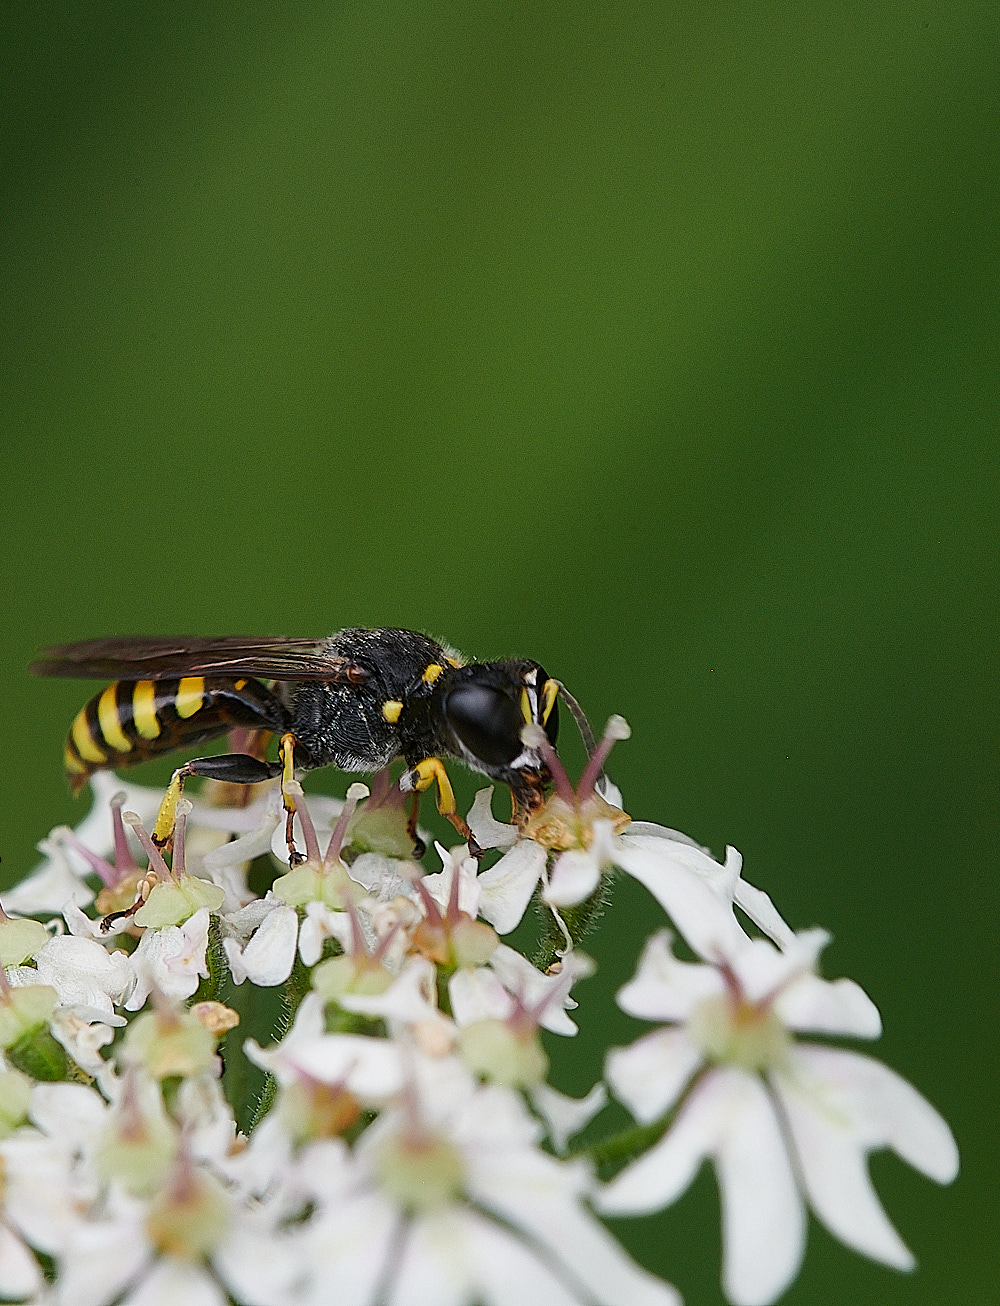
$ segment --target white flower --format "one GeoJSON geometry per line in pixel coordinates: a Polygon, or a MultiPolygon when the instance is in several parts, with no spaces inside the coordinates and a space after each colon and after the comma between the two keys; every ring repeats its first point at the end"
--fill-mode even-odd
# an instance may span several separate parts
{"type": "Polygon", "coordinates": [[[229,937],[222,941],[234,982],[238,985],[248,978],[255,984],[266,987],[272,987],[284,982],[290,974],[294,962],[298,930],[298,918],[295,910],[276,899],[269,898],[262,903],[254,902],[243,909],[243,913],[256,912],[266,905],[268,909],[246,944],[241,946],[237,938],[229,937]]]}
{"type": "Polygon", "coordinates": [[[167,997],[179,1001],[192,996],[198,988],[199,978],[209,976],[206,955],[210,917],[208,907],[201,907],[179,926],[172,925],[161,928],[147,928],[130,959],[135,977],[135,987],[126,1004],[126,1010],[137,1011],[144,1006],[151,991],[155,990],[167,997]]]}
{"type": "Polygon", "coordinates": [[[113,1010],[132,989],[134,981],[131,959],[121,950],[110,953],[96,940],[69,935],[60,935],[52,939],[36,954],[36,968],[18,967],[10,972],[11,982],[18,985],[45,984],[56,990],[61,1006],[72,1009],[84,1022],[100,1021],[119,1027],[127,1022],[113,1010]]]}
{"type": "Polygon", "coordinates": [[[804,1031],[872,1038],[881,1032],[878,1011],[859,987],[849,980],[824,981],[814,973],[816,958],[829,937],[820,930],[797,935],[782,953],[766,940],[751,941],[739,931],[723,902],[707,889],[703,902],[675,903],[671,911],[695,949],[709,964],[687,963],[674,957],[665,931],[649,941],[635,978],[619,994],[619,1004],[631,1015],[668,1022],[666,1026],[608,1055],[607,1078],[615,1093],[643,1124],[660,1118],[682,1098],[676,1120],[660,1142],[616,1177],[596,1199],[606,1214],[646,1213],[674,1201],[688,1186],[705,1157],[714,1160],[723,1201],[724,1289],[736,1306],[756,1306],[773,1301],[797,1274],[805,1246],[805,1200],[828,1229],[855,1249],[904,1270],[912,1267],[914,1260],[884,1214],[866,1171],[868,1151],[886,1146],[941,1183],[957,1174],[958,1154],[945,1121],[911,1086],[879,1063],[853,1052],[796,1042],[791,1035],[804,1031]]]}
{"type": "Polygon", "coordinates": [[[677,1306],[676,1292],[634,1264],[582,1204],[591,1183],[586,1165],[561,1162],[537,1149],[539,1126],[528,1115],[516,1094],[491,1086],[477,1087],[453,1060],[430,1063],[418,1057],[411,1061],[412,1079],[402,1106],[389,1110],[363,1134],[353,1154],[336,1139],[307,1148],[299,1166],[315,1207],[307,1219],[290,1227],[267,1274],[271,1292],[262,1292],[246,1259],[247,1237],[235,1237],[216,1261],[234,1293],[265,1306],[290,1301],[306,1306],[326,1306],[331,1300],[356,1305],[433,1306],[515,1306],[540,1302],[559,1306],[677,1306]]]}

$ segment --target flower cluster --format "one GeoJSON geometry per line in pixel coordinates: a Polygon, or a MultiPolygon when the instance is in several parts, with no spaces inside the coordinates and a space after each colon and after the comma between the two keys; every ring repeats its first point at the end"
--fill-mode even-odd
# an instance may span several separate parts
{"type": "Polygon", "coordinates": [[[722,863],[677,831],[630,819],[601,769],[626,724],[614,717],[575,788],[543,732],[526,726],[524,741],[545,754],[555,792],[521,829],[493,817],[490,788],[479,792],[466,820],[478,846],[436,847],[439,871],[416,862],[403,796],[386,771],[340,800],[305,796],[297,780],[261,784],[248,805],[227,807],[210,781],[195,802],[179,801],[171,853],[160,851],[147,834],[161,795],[97,773],[93,811],[77,830],[57,829],[40,844],[45,861],[4,897],[0,939],[0,1298],[57,1306],[157,1306],[182,1300],[198,1306],[318,1306],[332,1300],[362,1306],[524,1306],[674,1306],[680,1295],[626,1255],[599,1218],[651,1212],[677,1200],[706,1158],[716,1167],[722,1202],[725,1292],[735,1306],[773,1302],[796,1276],[804,1251],[807,1207],[848,1246],[903,1270],[914,1260],[880,1205],[867,1173],[867,1153],[886,1146],[939,1183],[955,1177],[958,1153],[945,1122],[913,1088],[872,1058],[799,1035],[872,1039],[880,1033],[879,1011],[855,983],[818,976],[824,931],[793,932],[764,893],[743,879],[741,857],[731,847],[722,863]],[[657,1027],[629,1047],[608,1050],[604,1080],[580,1100],[554,1089],[541,1031],[572,1037],[575,986],[595,969],[578,944],[603,908],[612,876],[637,878],[670,920],[649,941],[619,1005],[657,1027]],[[234,1038],[268,1078],[254,1119],[238,1130],[227,1070],[234,1038]],[[284,989],[283,1030],[254,1039],[238,1028],[245,986],[284,989]],[[609,1089],[637,1121],[625,1135],[569,1150],[604,1107],[609,1089]],[[534,961],[505,943],[534,900],[546,926],[534,961]],[[294,808],[298,856],[290,866],[282,806],[294,808]],[[611,1175],[594,1163],[615,1156],[628,1162],[611,1175]]]}

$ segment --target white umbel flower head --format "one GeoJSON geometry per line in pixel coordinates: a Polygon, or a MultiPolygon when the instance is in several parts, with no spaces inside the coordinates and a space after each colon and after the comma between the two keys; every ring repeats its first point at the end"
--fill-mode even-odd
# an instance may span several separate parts
{"type": "Polygon", "coordinates": [[[949,1182],[958,1171],[958,1154],[947,1124],[916,1090],[879,1062],[850,1051],[795,1041],[801,1031],[872,1039],[881,1032],[878,1011],[852,980],[823,981],[814,966],[828,936],[820,930],[799,934],[784,951],[734,931],[733,915],[706,886],[704,901],[671,911],[704,963],[685,963],[673,955],[669,933],[657,934],[648,944],[635,978],[619,993],[619,1004],[633,1016],[667,1022],[662,1028],[609,1055],[606,1074],[612,1089],[642,1123],[656,1121],[680,1102],[675,1121],[659,1143],[618,1175],[597,1198],[600,1210],[617,1215],[645,1213],[672,1203],[689,1185],[704,1159],[711,1158],[717,1171],[723,1208],[724,1289],[735,1306],[764,1306],[781,1294],[797,1273],[805,1247],[805,1202],[833,1234],[860,1252],[901,1269],[913,1268],[914,1259],[884,1214],[864,1164],[868,1151],[888,1147],[937,1182],[949,1182]]]}

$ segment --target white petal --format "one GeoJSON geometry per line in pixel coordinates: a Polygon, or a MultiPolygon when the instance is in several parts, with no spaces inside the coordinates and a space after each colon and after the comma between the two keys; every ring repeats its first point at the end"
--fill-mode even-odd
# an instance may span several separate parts
{"type": "Polygon", "coordinates": [[[630,1215],[645,1214],[671,1204],[685,1191],[694,1178],[702,1162],[714,1149],[721,1127],[720,1116],[724,1101],[724,1086],[719,1083],[721,1072],[713,1071],[705,1075],[691,1091],[672,1126],[659,1143],[629,1165],[594,1196],[594,1203],[598,1210],[609,1215],[630,1215]]]}
{"type": "Polygon", "coordinates": [[[458,1025],[463,1026],[479,1020],[503,1020],[512,1012],[514,1001],[493,971],[484,967],[472,969],[466,968],[458,971],[449,979],[448,987],[452,1013],[458,1025]]]}
{"type": "Polygon", "coordinates": [[[527,1306],[531,1303],[542,1303],[546,1306],[583,1306],[581,1298],[569,1292],[567,1288],[543,1262],[511,1234],[500,1226],[471,1212],[466,1212],[463,1217],[464,1230],[479,1297],[489,1306],[527,1306]]]}
{"type": "Polygon", "coordinates": [[[817,1216],[832,1233],[857,1251],[902,1270],[911,1270],[915,1263],[912,1255],[891,1224],[882,1208],[867,1171],[865,1150],[848,1118],[838,1114],[832,1102],[813,1101],[804,1093],[788,1085],[784,1077],[774,1076],[775,1087],[783,1101],[808,1199],[817,1216]]]}
{"type": "Polygon", "coordinates": [[[666,929],[650,937],[645,946],[634,978],[617,993],[617,1001],[623,1010],[636,1017],[649,1020],[681,1021],[688,1018],[696,1004],[706,998],[725,991],[725,983],[719,971],[714,966],[680,961],[674,955],[672,949],[672,935],[666,929]]]}
{"type": "MultiPolygon", "coordinates": [[[[582,1301],[597,1300],[604,1306],[680,1306],[680,1298],[674,1289],[634,1263],[607,1230],[574,1199],[550,1189],[540,1182],[531,1182],[530,1169],[524,1181],[514,1184],[502,1205],[496,1192],[486,1201],[515,1225],[526,1230],[532,1239],[541,1242],[558,1265],[561,1279],[580,1287],[582,1301]]],[[[567,1163],[551,1163],[556,1166],[555,1175],[570,1169],[567,1163]]]]}
{"type": "Polygon", "coordinates": [[[177,1306],[182,1303],[186,1306],[226,1306],[226,1298],[216,1283],[202,1267],[166,1257],[158,1261],[135,1289],[124,1300],[121,1306],[177,1306]]]}
{"type": "Polygon", "coordinates": [[[69,900],[82,907],[94,900],[95,894],[71,868],[63,849],[50,839],[44,839],[37,845],[47,858],[28,876],[15,885],[3,891],[3,901],[6,911],[25,915],[58,914],[69,900]]]}
{"type": "Polygon", "coordinates": [[[517,951],[502,944],[492,954],[489,965],[509,992],[517,996],[536,1014],[539,1024],[551,1032],[571,1036],[577,1034],[577,1026],[566,1014],[566,1009],[575,1009],[578,1004],[569,996],[570,990],[577,980],[593,975],[595,968],[594,962],[587,954],[574,950],[563,955],[560,970],[551,974],[542,973],[517,951]]]}
{"type": "Polygon", "coordinates": [[[348,1090],[366,1101],[382,1102],[398,1091],[403,1080],[399,1049],[388,1040],[360,1035],[338,1034],[322,1034],[310,1039],[296,1040],[291,1046],[281,1045],[262,1051],[252,1039],[244,1045],[248,1059],[273,1073],[283,1085],[304,1074],[326,1083],[343,1083],[348,1090]]]}
{"type": "Polygon", "coordinates": [[[478,845],[481,849],[501,848],[506,849],[511,847],[516,843],[518,836],[517,828],[513,825],[500,822],[493,816],[491,804],[494,790],[492,785],[477,792],[472,806],[467,816],[467,822],[478,845]]]}
{"type": "Polygon", "coordinates": [[[300,1260],[311,1276],[306,1290],[295,1294],[292,1301],[308,1306],[374,1306],[376,1288],[384,1282],[387,1270],[393,1261],[402,1225],[397,1211],[380,1196],[363,1195],[353,1200],[338,1203],[302,1232],[300,1260]]]}
{"type": "Polygon", "coordinates": [[[881,1018],[876,1006],[860,986],[845,977],[830,983],[811,973],[800,977],[784,988],[774,1004],[774,1010],[785,1025],[792,1030],[846,1035],[861,1038],[877,1038],[882,1032],[881,1018]]]}
{"type": "Polygon", "coordinates": [[[606,1058],[605,1076],[617,1098],[625,1104],[639,1123],[647,1124],[661,1117],[674,1103],[702,1062],[702,1053],[691,1040],[685,1028],[657,1030],[641,1038],[627,1048],[610,1049],[606,1058]]]}
{"type": "Polygon", "coordinates": [[[795,1277],[803,1258],[806,1231],[805,1214],[775,1110],[759,1080],[737,1071],[728,1071],[727,1125],[717,1144],[714,1155],[723,1208],[723,1283],[727,1295],[734,1306],[762,1306],[775,1300],[795,1277]]]}
{"type": "Polygon", "coordinates": [[[107,1107],[100,1095],[89,1087],[67,1083],[38,1084],[32,1089],[30,1118],[46,1134],[70,1146],[83,1146],[91,1142],[95,1133],[103,1126],[107,1107]]]}
{"type": "Polygon", "coordinates": [[[734,884],[734,901],[746,914],[748,918],[780,947],[784,949],[794,940],[794,932],[776,910],[769,895],[741,878],[734,884]]]}
{"type": "Polygon", "coordinates": [[[603,1083],[597,1082],[583,1099],[576,1099],[568,1096],[543,1083],[536,1085],[531,1091],[532,1104],[546,1122],[548,1134],[557,1153],[564,1152],[569,1139],[584,1129],[591,1119],[603,1109],[607,1101],[607,1092],[603,1083]]]}
{"type": "Polygon", "coordinates": [[[404,1234],[403,1252],[389,1301],[392,1306],[463,1306],[471,1301],[474,1271],[468,1241],[462,1226],[464,1222],[455,1210],[447,1210],[442,1213],[415,1219],[404,1234]]]}
{"type": "Polygon", "coordinates": [[[520,922],[545,867],[546,851],[532,840],[523,840],[509,850],[495,865],[478,877],[481,892],[479,912],[501,935],[511,932],[520,922]]]}
{"type": "MultiPolygon", "coordinates": [[[[714,962],[734,955],[746,944],[746,936],[736,921],[731,909],[696,872],[671,856],[643,849],[622,848],[616,858],[618,864],[647,888],[664,908],[694,951],[705,960],[714,962]]],[[[693,855],[697,850],[687,850],[693,855]]]]}
{"type": "Polygon", "coordinates": [[[55,1300],[59,1306],[103,1306],[118,1297],[119,1293],[137,1278],[153,1254],[143,1231],[141,1218],[137,1209],[129,1218],[103,1222],[79,1222],[71,1244],[63,1249],[59,1261],[59,1275],[55,1287],[55,1300]]]}
{"type": "Polygon", "coordinates": [[[599,861],[588,852],[572,850],[560,855],[553,868],[548,885],[543,895],[544,901],[555,907],[574,906],[584,901],[594,893],[600,881],[601,869],[599,861]]]}
{"type": "Polygon", "coordinates": [[[830,936],[826,931],[814,929],[798,933],[783,951],[766,939],[745,940],[741,948],[730,956],[729,960],[745,995],[751,1002],[774,996],[801,976],[814,971],[820,953],[830,940],[830,936]]]}
{"type": "Polygon", "coordinates": [[[242,959],[242,968],[253,983],[265,987],[276,986],[288,978],[294,961],[298,927],[297,913],[292,907],[285,906],[277,908],[268,915],[255,932],[243,950],[242,959]]]}
{"type": "Polygon", "coordinates": [[[20,1300],[41,1289],[44,1281],[38,1264],[22,1241],[4,1225],[0,1225],[0,1296],[9,1300],[20,1300]]]}

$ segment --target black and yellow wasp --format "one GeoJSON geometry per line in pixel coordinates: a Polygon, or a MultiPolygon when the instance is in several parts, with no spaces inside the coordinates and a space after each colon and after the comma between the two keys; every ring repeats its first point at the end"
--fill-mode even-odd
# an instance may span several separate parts
{"type": "MultiPolygon", "coordinates": [[[[455,759],[511,789],[514,819],[522,825],[541,804],[551,777],[541,753],[521,742],[525,724],[540,725],[554,746],[558,729],[557,698],[561,691],[576,714],[576,704],[537,662],[521,658],[469,664],[460,655],[418,632],[391,628],[349,628],[324,639],[218,637],[102,638],[48,649],[31,669],[38,675],[115,680],[81,709],[71,726],[64,757],[69,783],[77,792],[95,770],[125,766],[198,745],[235,729],[259,733],[252,751],[189,760],[175,775],[176,793],[188,774],[245,785],[330,764],[348,772],[376,772],[400,756],[406,765],[399,787],[418,794],[437,784],[439,810],[468,838],[442,759],[455,759]],[[275,733],[281,739],[281,761],[267,761],[260,741],[275,733]]],[[[153,831],[159,843],[168,840],[171,826],[153,831]]]]}

